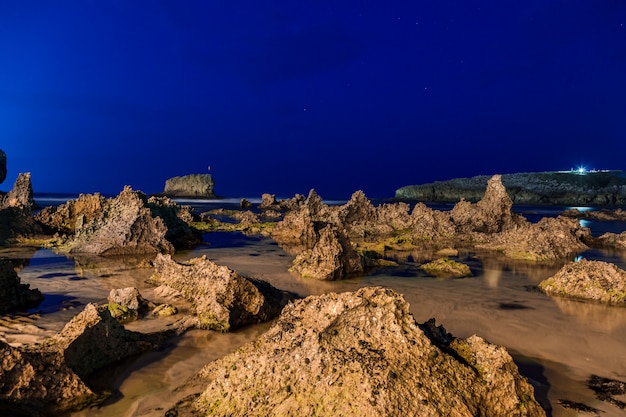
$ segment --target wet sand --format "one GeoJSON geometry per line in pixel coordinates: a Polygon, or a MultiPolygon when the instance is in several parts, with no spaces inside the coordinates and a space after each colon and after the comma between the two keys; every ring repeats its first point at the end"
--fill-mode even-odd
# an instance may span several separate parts
{"type": "MultiPolygon", "coordinates": [[[[595,399],[593,392],[584,385],[591,374],[626,381],[626,309],[551,298],[531,288],[555,272],[559,266],[537,266],[504,264],[494,259],[478,259],[470,254],[461,255],[461,260],[469,264],[475,276],[463,279],[438,279],[427,277],[414,263],[406,262],[399,268],[378,269],[364,277],[336,282],[320,282],[303,279],[288,272],[292,258],[269,238],[236,234],[216,234],[206,236],[213,244],[175,255],[180,260],[203,255],[220,264],[226,265],[245,275],[266,280],[279,288],[303,295],[351,291],[363,286],[378,285],[390,287],[404,295],[416,320],[420,323],[433,317],[455,336],[464,337],[476,334],[491,342],[506,346],[524,373],[536,387],[537,396],[552,417],[578,416],[578,412],[559,406],[559,400],[581,402],[605,412],[606,416],[626,415],[625,411],[595,399]]],[[[185,389],[175,390],[208,362],[232,352],[267,329],[270,324],[261,324],[228,334],[194,330],[173,341],[161,351],[148,354],[102,372],[96,377],[97,383],[117,392],[101,408],[77,412],[71,416],[162,416],[167,409],[190,391],[185,389]]],[[[134,285],[149,299],[153,290],[145,281],[152,270],[124,265],[110,265],[105,268],[78,268],[70,261],[47,250],[38,250],[30,262],[19,274],[23,281],[41,289],[47,296],[53,294],[43,305],[40,313],[26,317],[5,317],[9,324],[22,320],[28,327],[15,330],[27,344],[57,331],[88,302],[105,302],[109,289],[134,285]]],[[[586,255],[594,259],[606,258],[626,269],[623,258],[616,254],[593,251],[586,255]]],[[[0,337],[18,344],[20,338],[0,327],[0,337]]]]}

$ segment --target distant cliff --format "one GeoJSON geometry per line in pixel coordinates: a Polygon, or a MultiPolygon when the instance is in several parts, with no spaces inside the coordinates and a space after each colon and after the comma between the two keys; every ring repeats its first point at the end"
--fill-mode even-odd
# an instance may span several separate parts
{"type": "MultiPolygon", "coordinates": [[[[502,182],[514,203],[524,205],[576,205],[619,206],[626,205],[626,171],[592,171],[581,174],[575,171],[555,172],[519,173],[502,175],[502,182]]],[[[403,187],[395,191],[395,198],[401,200],[409,200],[438,203],[451,203],[458,202],[461,198],[474,202],[480,200],[486,189],[487,181],[491,176],[478,176],[470,178],[461,178],[419,185],[411,185],[403,187]]]]}
{"type": "Polygon", "coordinates": [[[167,180],[165,184],[164,194],[170,197],[198,197],[217,198],[213,191],[214,181],[210,174],[192,174],[187,176],[174,177],[167,180]]]}

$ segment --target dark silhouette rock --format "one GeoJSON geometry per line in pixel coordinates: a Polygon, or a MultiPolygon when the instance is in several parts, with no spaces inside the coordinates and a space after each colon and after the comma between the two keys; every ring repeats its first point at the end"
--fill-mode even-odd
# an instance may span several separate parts
{"type": "Polygon", "coordinates": [[[175,262],[169,255],[158,254],[154,261],[154,273],[150,281],[157,285],[166,285],[180,292],[194,307],[195,313],[198,318],[198,327],[221,331],[228,331],[245,325],[263,322],[276,317],[284,304],[289,299],[288,295],[276,289],[266,282],[249,278],[241,275],[225,266],[220,266],[203,257],[191,259],[184,264],[175,262]]]}
{"type": "Polygon", "coordinates": [[[619,306],[626,306],[626,271],[622,270],[613,264],[600,261],[591,261],[583,259],[577,262],[571,262],[565,265],[553,276],[539,283],[539,289],[549,295],[597,302],[619,306]]]}
{"type": "Polygon", "coordinates": [[[170,197],[194,197],[217,198],[213,190],[215,184],[211,174],[190,174],[192,175],[179,176],[168,179],[165,184],[164,194],[170,197]]]}
{"type": "Polygon", "coordinates": [[[7,162],[6,157],[6,153],[2,150],[0,150],[0,185],[6,178],[7,173],[7,169],[6,162],[7,162]]]}
{"type": "Polygon", "coordinates": [[[36,289],[30,289],[29,284],[22,284],[19,277],[11,263],[6,260],[0,260],[0,313],[4,313],[13,310],[33,308],[38,306],[42,302],[44,298],[40,291],[36,289]]]}
{"type": "Polygon", "coordinates": [[[209,364],[193,379],[202,392],[198,397],[190,397],[169,412],[175,415],[285,416],[290,415],[392,416],[546,416],[534,397],[533,387],[519,374],[517,367],[504,347],[491,344],[477,336],[462,339],[454,338],[432,321],[421,325],[415,322],[403,297],[389,289],[376,287],[361,289],[353,293],[329,294],[308,297],[287,306],[275,324],[255,341],[245,345],[236,352],[209,364]]]}

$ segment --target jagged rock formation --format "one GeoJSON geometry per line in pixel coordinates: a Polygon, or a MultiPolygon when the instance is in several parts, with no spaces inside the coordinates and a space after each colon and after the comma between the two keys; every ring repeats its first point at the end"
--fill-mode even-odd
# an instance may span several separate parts
{"type": "Polygon", "coordinates": [[[299,254],[293,262],[293,267],[289,270],[299,273],[302,277],[312,278],[320,280],[337,280],[346,278],[364,272],[360,255],[354,249],[345,232],[333,225],[329,224],[319,232],[319,238],[313,248],[305,250],[299,254]]]}
{"type": "Polygon", "coordinates": [[[44,298],[40,291],[36,289],[30,289],[29,284],[22,284],[18,275],[10,261],[0,259],[0,313],[4,313],[11,310],[33,308],[38,306],[44,298]]]}
{"type": "Polygon", "coordinates": [[[93,221],[103,213],[106,203],[106,199],[98,193],[93,194],[80,194],[77,199],[70,200],[65,203],[58,206],[48,206],[41,210],[35,217],[36,220],[50,230],[56,232],[73,235],[76,231],[76,226],[79,220],[81,224],[87,224],[93,221]]]}
{"type": "Polygon", "coordinates": [[[599,302],[619,306],[626,306],[626,273],[615,265],[610,263],[599,261],[591,261],[583,259],[577,262],[572,262],[565,265],[553,276],[539,283],[539,289],[550,295],[599,302]]]}
{"type": "Polygon", "coordinates": [[[7,173],[7,169],[6,162],[7,162],[6,157],[6,153],[2,150],[0,148],[0,185],[6,178],[7,173]]]}
{"type": "Polygon", "coordinates": [[[3,244],[12,239],[23,237],[28,237],[41,232],[41,228],[34,220],[31,213],[36,206],[33,196],[33,191],[29,173],[21,173],[16,180],[12,189],[6,194],[0,197],[0,244],[3,244]]]}
{"type": "Polygon", "coordinates": [[[501,181],[501,176],[497,175],[490,179],[483,197],[477,204],[462,200],[447,212],[431,209],[422,203],[417,203],[411,213],[409,204],[401,202],[374,207],[361,191],[355,192],[350,200],[343,206],[327,206],[313,190],[305,202],[286,214],[271,230],[271,236],[289,252],[296,255],[293,270],[303,275],[323,279],[337,279],[361,273],[364,265],[372,265],[372,257],[383,257],[387,249],[406,251],[427,248],[433,253],[442,248],[455,249],[477,249],[493,251],[503,254],[507,258],[531,261],[552,261],[562,259],[589,248],[585,242],[592,242],[591,232],[573,219],[563,217],[542,219],[539,223],[531,223],[522,216],[512,211],[512,202],[501,181]],[[320,232],[330,225],[335,232],[336,239],[330,239],[328,230],[322,243],[320,232]],[[361,262],[355,262],[352,248],[365,257],[361,262]]]}
{"type": "Polygon", "coordinates": [[[101,195],[82,195],[76,200],[70,201],[56,208],[45,208],[37,217],[38,221],[52,231],[67,233],[74,231],[74,236],[61,248],[73,254],[118,255],[168,253],[173,252],[175,247],[183,248],[192,246],[200,242],[200,233],[192,229],[185,221],[191,221],[193,217],[189,207],[177,205],[166,197],[152,197],[148,199],[146,195],[127,186],[117,197],[105,200],[101,195]]]}
{"type": "Polygon", "coordinates": [[[534,397],[533,388],[518,372],[517,367],[504,347],[491,344],[475,335],[467,339],[454,338],[432,320],[421,325],[415,322],[404,299],[392,290],[375,287],[361,289],[353,293],[312,296],[288,305],[274,325],[256,341],[245,345],[236,352],[209,364],[194,379],[202,392],[199,396],[178,404],[169,414],[182,416],[228,415],[233,416],[285,416],[304,415],[379,416],[503,416],[546,416],[534,397]]]}
{"type": "MultiPolygon", "coordinates": [[[[515,204],[542,205],[626,205],[626,174],[622,171],[603,171],[601,172],[591,172],[581,175],[576,172],[545,172],[508,174],[502,175],[502,182],[505,186],[510,197],[515,204]]],[[[419,185],[409,185],[396,190],[395,198],[402,200],[413,200],[426,202],[449,203],[455,203],[462,199],[475,202],[481,199],[490,176],[478,176],[470,178],[461,178],[419,185]]]]}
{"type": "Polygon", "coordinates": [[[305,197],[297,193],[293,198],[289,199],[282,200],[278,200],[274,194],[264,193],[260,204],[258,208],[261,210],[291,210],[295,209],[305,201],[305,197]]]}
{"type": "Polygon", "coordinates": [[[170,197],[196,197],[217,198],[213,190],[215,184],[211,174],[192,174],[190,175],[174,177],[166,180],[164,191],[164,194],[170,197]]]}
{"type": "Polygon", "coordinates": [[[145,335],[125,330],[109,313],[107,307],[88,304],[85,309],[67,324],[61,332],[40,344],[25,346],[14,348],[0,341],[0,354],[3,359],[0,363],[0,414],[11,415],[19,411],[21,415],[57,415],[70,410],[80,409],[103,400],[105,395],[94,392],[84,381],[97,370],[127,357],[156,348],[164,341],[165,335],[145,335]]]}
{"type": "Polygon", "coordinates": [[[288,296],[265,282],[243,276],[225,266],[220,266],[212,262],[205,257],[192,259],[183,264],[175,262],[169,255],[158,254],[154,261],[154,273],[150,280],[154,285],[166,285],[180,292],[194,307],[194,311],[199,321],[198,327],[221,331],[228,331],[246,325],[267,321],[275,317],[279,314],[282,307],[288,300],[288,296]]]}

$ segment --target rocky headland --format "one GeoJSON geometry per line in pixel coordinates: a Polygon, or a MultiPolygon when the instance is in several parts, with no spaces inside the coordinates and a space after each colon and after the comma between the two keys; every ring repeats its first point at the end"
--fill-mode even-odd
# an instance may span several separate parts
{"type": "Polygon", "coordinates": [[[202,197],[207,198],[214,198],[218,197],[214,193],[214,180],[211,174],[191,174],[189,175],[173,177],[166,180],[163,194],[169,197],[191,197],[198,198],[202,197]]]}
{"type": "Polygon", "coordinates": [[[453,337],[432,320],[422,324],[415,322],[403,297],[389,289],[370,287],[351,293],[312,296],[288,305],[275,324],[255,341],[242,347],[236,352],[207,365],[192,382],[202,392],[198,396],[190,397],[168,413],[179,416],[204,416],[209,415],[250,416],[338,415],[345,416],[503,416],[545,416],[545,412],[535,400],[533,388],[519,373],[516,365],[504,347],[491,344],[476,335],[463,339],[453,337]]]}
{"type": "MultiPolygon", "coordinates": [[[[502,175],[502,182],[515,205],[562,205],[585,206],[612,206],[626,205],[626,173],[622,171],[590,171],[582,173],[578,171],[567,171],[563,172],[543,172],[506,174],[502,175]]],[[[460,178],[418,185],[410,185],[399,188],[395,193],[395,198],[399,200],[418,201],[436,203],[455,203],[462,199],[473,202],[481,199],[490,176],[483,175],[470,178],[460,178]]]]}

